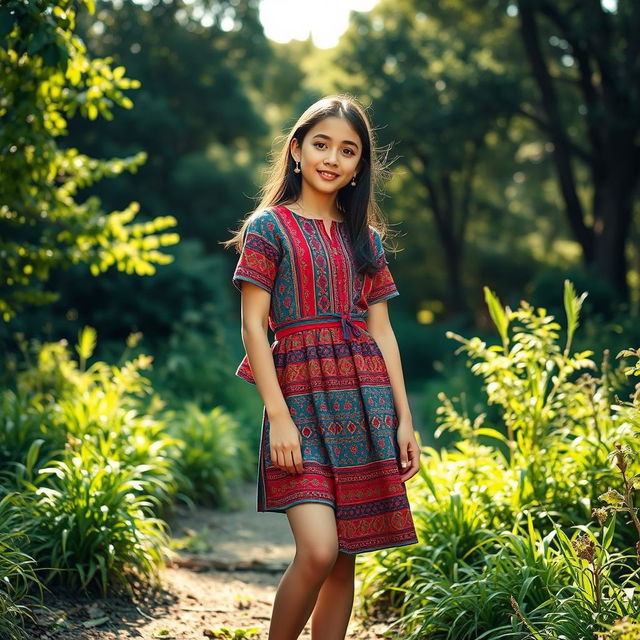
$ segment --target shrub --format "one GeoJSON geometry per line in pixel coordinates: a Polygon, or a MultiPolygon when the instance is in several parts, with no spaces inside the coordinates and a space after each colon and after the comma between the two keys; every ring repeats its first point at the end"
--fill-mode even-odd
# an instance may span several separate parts
{"type": "Polygon", "coordinates": [[[23,490],[21,497],[21,529],[30,533],[25,549],[37,560],[45,575],[44,582],[57,578],[69,586],[85,589],[96,582],[105,594],[111,585],[127,586],[132,572],[141,578],[155,579],[168,547],[165,522],[153,516],[158,501],[153,496],[158,480],[148,476],[148,465],[131,466],[99,450],[89,437],[80,439],[73,438],[66,446],[62,459],[49,462],[48,466],[37,470],[24,466],[16,476],[23,490]]]}
{"type": "MultiPolygon", "coordinates": [[[[3,435],[7,452],[14,462],[25,462],[26,447],[36,438],[43,440],[39,458],[47,461],[62,449],[68,439],[89,439],[105,458],[115,459],[123,465],[145,470],[145,477],[153,481],[148,486],[159,507],[168,505],[177,488],[169,450],[177,442],[167,434],[163,421],[153,417],[163,409],[163,402],[152,394],[152,386],[142,372],[151,368],[151,356],[140,355],[118,367],[99,361],[87,366],[96,345],[96,332],[88,326],[81,331],[76,347],[77,359],[72,357],[66,341],[37,345],[36,363],[17,376],[17,395],[10,391],[4,394],[4,400],[11,409],[10,418],[4,417],[5,425],[11,427],[3,435]]],[[[135,336],[128,340],[129,349],[135,344],[135,336]]]]}
{"type": "Polygon", "coordinates": [[[175,454],[177,470],[181,481],[180,490],[183,495],[201,504],[225,507],[230,506],[232,492],[244,480],[249,478],[254,468],[254,459],[242,435],[238,422],[219,406],[206,413],[194,403],[187,403],[182,409],[169,412],[167,418],[170,431],[179,443],[175,454]]]}
{"type": "Polygon", "coordinates": [[[142,355],[117,367],[99,361],[87,366],[96,343],[95,332],[88,328],[81,332],[76,348],[77,358],[73,358],[65,341],[37,346],[35,363],[19,374],[16,381],[16,391],[7,391],[2,395],[3,407],[9,410],[2,417],[4,429],[0,438],[0,451],[7,463],[4,478],[5,492],[13,484],[20,492],[17,507],[21,530],[29,532],[21,549],[34,557],[43,572],[45,582],[56,580],[84,590],[95,584],[105,593],[111,585],[126,585],[132,575],[154,581],[167,549],[166,524],[157,517],[175,494],[178,483],[169,451],[179,443],[167,433],[165,423],[152,416],[164,407],[151,393],[152,388],[141,372],[150,366],[151,358],[142,355]]]}
{"type": "MultiPolygon", "coordinates": [[[[640,479],[625,468],[623,495],[607,488],[619,480],[608,459],[612,442],[617,442],[613,455],[619,469],[621,454],[630,465],[632,433],[640,427],[640,385],[632,403],[614,403],[613,392],[624,374],[640,373],[640,366],[612,371],[607,360],[599,376],[588,352],[570,353],[583,296],[578,298],[569,283],[565,283],[566,337],[564,347],[557,345],[561,327],[542,309],[534,309],[525,302],[516,311],[501,307],[494,295],[485,290],[490,312],[499,331],[498,345],[487,345],[483,340],[450,334],[470,357],[470,370],[482,379],[486,402],[494,410],[462,411],[444,394],[440,394],[439,431],[449,431],[460,438],[452,450],[423,449],[420,474],[409,488],[420,544],[377,552],[362,562],[362,593],[367,611],[390,611],[398,618],[394,626],[408,640],[421,638],[474,639],[580,640],[602,631],[623,617],[638,617],[638,587],[635,555],[627,552],[640,534],[640,521],[632,516],[638,530],[607,525],[600,534],[590,531],[593,508],[609,498],[608,510],[635,512],[631,490],[640,479]],[[572,526],[576,529],[571,539],[562,530],[572,526]]],[[[619,355],[640,357],[640,352],[625,351],[619,355]]]]}
{"type": "Polygon", "coordinates": [[[25,640],[27,636],[23,629],[23,621],[30,616],[30,610],[27,604],[34,599],[29,594],[33,587],[39,588],[40,584],[34,572],[34,560],[20,549],[24,546],[25,536],[18,524],[19,519],[15,507],[15,494],[9,494],[0,499],[0,637],[7,640],[25,640]]]}

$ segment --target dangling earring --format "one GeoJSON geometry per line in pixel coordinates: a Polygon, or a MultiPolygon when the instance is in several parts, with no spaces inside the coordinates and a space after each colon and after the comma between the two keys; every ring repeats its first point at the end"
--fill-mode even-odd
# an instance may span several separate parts
{"type": "Polygon", "coordinates": [[[301,171],[299,163],[299,161],[296,161],[296,166],[293,171],[295,172],[293,173],[299,174],[301,171]]]}
{"type": "Polygon", "coordinates": [[[354,175],[350,184],[351,184],[352,187],[355,187],[356,185],[355,177],[357,176],[354,175]]]}

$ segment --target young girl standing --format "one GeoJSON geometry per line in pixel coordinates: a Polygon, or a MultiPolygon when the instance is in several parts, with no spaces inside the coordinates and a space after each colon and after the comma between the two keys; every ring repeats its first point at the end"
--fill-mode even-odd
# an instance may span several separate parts
{"type": "Polygon", "coordinates": [[[388,317],[387,300],[399,294],[389,269],[381,239],[385,228],[372,196],[378,170],[371,125],[363,108],[349,96],[329,96],[308,107],[290,132],[259,205],[229,242],[241,251],[232,280],[241,293],[242,335],[246,353],[235,374],[256,385],[264,403],[257,492],[257,511],[286,512],[297,550],[277,589],[268,640],[296,640],[311,615],[312,640],[344,640],[353,604],[355,554],[418,542],[404,483],[418,472],[419,458],[396,339],[388,317]],[[267,327],[274,331],[275,342],[269,346],[267,327]]]}

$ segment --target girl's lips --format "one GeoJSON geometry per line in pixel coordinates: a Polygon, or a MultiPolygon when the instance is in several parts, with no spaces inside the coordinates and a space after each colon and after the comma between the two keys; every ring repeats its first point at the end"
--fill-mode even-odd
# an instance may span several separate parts
{"type": "Polygon", "coordinates": [[[319,175],[325,180],[329,181],[333,181],[339,177],[338,175],[332,172],[318,171],[319,175]]]}

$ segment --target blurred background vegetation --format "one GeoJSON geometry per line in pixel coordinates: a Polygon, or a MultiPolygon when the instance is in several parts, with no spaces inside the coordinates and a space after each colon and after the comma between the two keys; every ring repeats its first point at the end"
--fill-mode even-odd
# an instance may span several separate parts
{"type": "MultiPolygon", "coordinates": [[[[368,11],[353,11],[337,44],[320,49],[311,38],[277,43],[265,34],[267,0],[129,1],[5,1],[0,6],[0,323],[2,406],[0,444],[7,522],[18,522],[27,502],[32,546],[14,545],[14,526],[0,542],[70,574],[82,586],[121,572],[114,548],[125,549],[132,539],[103,540],[105,555],[69,555],[62,521],[58,532],[43,528],[53,513],[69,515],[79,502],[66,489],[77,486],[72,459],[82,459],[91,470],[117,440],[122,492],[102,487],[114,510],[138,525],[147,544],[133,565],[145,574],[159,559],[153,555],[165,534],[161,518],[175,499],[231,505],[230,485],[253,476],[262,410],[256,390],[233,375],[243,353],[239,329],[239,298],[230,281],[237,257],[219,246],[253,206],[267,162],[282,133],[308,104],[327,93],[348,91],[367,105],[380,143],[394,163],[380,201],[394,231],[389,242],[390,265],[401,295],[390,305],[418,430],[425,444],[442,446],[476,437],[451,428],[437,441],[433,435],[449,398],[461,397],[469,416],[482,415],[509,440],[505,408],[486,398],[485,382],[456,353],[449,331],[499,344],[483,286],[513,310],[524,300],[560,321],[567,311],[565,278],[587,294],[572,347],[615,369],[616,392],[627,395],[633,388],[612,356],[640,342],[640,223],[638,196],[640,168],[640,7],[630,0],[441,0],[377,0],[368,11]],[[248,465],[225,468],[224,460],[242,451],[248,465]],[[140,440],[143,426],[156,434],[154,448],[140,440]],[[47,501],[37,491],[42,485],[50,488],[47,501]],[[57,471],[41,472],[46,461],[57,471]]],[[[565,524],[587,518],[589,509],[573,510],[574,493],[541,488],[535,504],[551,503],[565,524]]],[[[481,522],[497,529],[513,526],[504,506],[481,522]]],[[[553,430],[549,440],[562,450],[578,435],[553,430]]],[[[19,616],[19,584],[5,616],[19,616]]],[[[589,490],[589,502],[605,489],[598,481],[589,490]]],[[[572,474],[585,483],[586,464],[572,474]]],[[[510,444],[495,445],[507,458],[510,444]]],[[[593,470],[605,464],[593,453],[593,470]]],[[[513,454],[504,473],[513,473],[513,454]]]]}
{"type": "MultiPolygon", "coordinates": [[[[391,264],[401,294],[390,310],[400,339],[409,387],[428,404],[415,406],[426,437],[433,431],[433,411],[429,405],[429,384],[454,368],[446,328],[488,328],[481,287],[488,284],[512,307],[522,298],[559,313],[561,282],[567,275],[590,294],[584,313],[592,346],[616,348],[632,343],[640,301],[640,268],[637,187],[639,169],[637,67],[632,42],[634,12],[624,2],[581,10],[570,3],[462,2],[380,2],[367,12],[352,12],[347,30],[334,47],[319,49],[312,40],[278,43],[265,37],[257,2],[97,2],[94,11],[80,10],[73,32],[86,46],[86,59],[103,60],[120,71],[118,95],[100,94],[94,111],[86,106],[91,80],[74,92],[79,106],[53,134],[60,153],[77,148],[83,168],[73,196],[86,209],[98,197],[102,211],[116,211],[138,202],[140,221],[172,219],[174,232],[164,251],[170,261],[150,277],[132,277],[95,258],[65,256],[44,267],[42,257],[2,244],[11,268],[3,268],[8,309],[19,306],[23,313],[6,313],[0,337],[10,375],[17,350],[16,334],[45,340],[72,339],[83,325],[99,331],[98,357],[113,358],[130,332],[141,332],[140,350],[154,355],[154,371],[177,392],[193,388],[189,372],[198,369],[198,390],[210,404],[243,395],[244,388],[227,376],[241,355],[237,295],[228,285],[236,257],[219,246],[253,205],[268,157],[279,136],[305,106],[324,93],[348,90],[368,105],[381,147],[388,146],[394,163],[381,203],[397,235],[390,240],[391,264]],[[92,158],[117,164],[84,175],[92,158]],[[201,366],[182,366],[197,356],[201,366]]],[[[18,197],[15,176],[31,161],[19,135],[34,136],[23,118],[30,105],[23,101],[21,110],[5,108],[1,135],[5,154],[2,188],[5,205],[33,206],[18,197]]],[[[46,229],[42,218],[18,225],[3,215],[4,237],[55,245],[58,219],[52,209],[46,229]]],[[[6,34],[12,23],[8,12],[1,27],[6,34]]],[[[53,46],[42,39],[45,54],[53,46]]]]}
{"type": "MultiPolygon", "coordinates": [[[[482,300],[482,285],[488,285],[513,307],[522,298],[560,313],[560,285],[566,276],[589,293],[584,320],[598,327],[587,331],[598,349],[628,346],[640,305],[640,254],[637,190],[639,168],[637,70],[632,43],[634,11],[623,2],[582,10],[569,3],[459,2],[378,2],[367,12],[352,12],[347,30],[334,47],[319,49],[312,40],[278,43],[265,37],[257,2],[97,2],[94,11],[80,10],[73,32],[86,46],[86,58],[103,61],[122,72],[116,97],[105,92],[94,113],[82,102],[92,98],[90,77],[75,95],[79,106],[53,134],[60,153],[77,148],[88,174],[89,159],[119,159],[119,165],[76,180],[74,198],[79,204],[99,199],[102,211],[116,211],[139,202],[138,221],[173,219],[173,236],[163,250],[171,264],[161,265],[153,277],[132,277],[93,257],[84,261],[68,255],[42,268],[43,259],[4,243],[3,289],[9,310],[20,300],[21,314],[6,313],[0,332],[8,374],[17,350],[16,334],[46,340],[71,339],[87,324],[99,332],[98,357],[113,358],[130,332],[141,332],[140,350],[154,354],[155,370],[178,393],[192,388],[189,370],[198,369],[199,390],[209,403],[221,402],[228,384],[219,384],[240,357],[237,295],[228,285],[236,257],[219,246],[254,204],[268,157],[279,136],[305,106],[326,92],[349,91],[368,105],[381,147],[389,146],[394,165],[381,202],[396,234],[390,242],[392,269],[401,294],[390,310],[400,339],[409,386],[418,392],[453,366],[445,329],[470,327],[485,331],[489,324],[482,300]],[[201,366],[181,366],[198,354],[201,366]]],[[[31,105],[23,101],[21,110],[5,108],[1,134],[5,155],[2,187],[5,239],[49,241],[59,221],[51,210],[47,229],[41,217],[17,225],[7,213],[14,205],[28,206],[13,179],[30,160],[20,134],[34,135],[21,118],[31,105]]],[[[433,414],[428,411],[418,422],[432,432],[433,414]]],[[[8,12],[1,27],[6,34],[12,23],[8,12]]]]}

